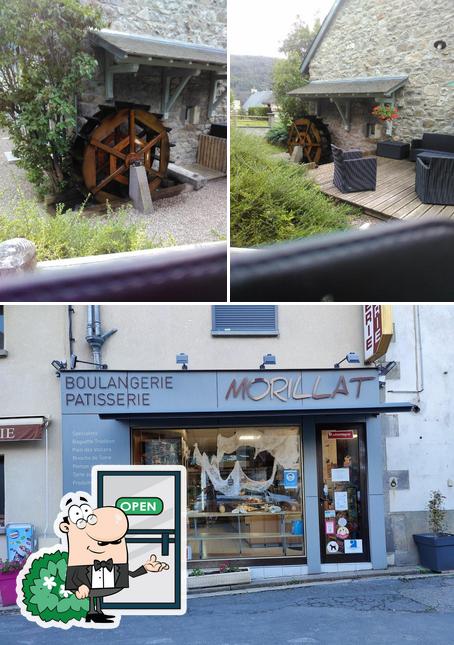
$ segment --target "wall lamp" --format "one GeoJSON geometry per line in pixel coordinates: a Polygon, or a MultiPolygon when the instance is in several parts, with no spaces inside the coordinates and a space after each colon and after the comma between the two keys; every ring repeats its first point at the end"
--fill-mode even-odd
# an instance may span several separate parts
{"type": "Polygon", "coordinates": [[[176,365],[181,364],[182,366],[182,370],[188,370],[188,354],[184,353],[180,353],[176,355],[176,365]]]}
{"type": "Polygon", "coordinates": [[[108,365],[104,363],[105,364],[100,364],[92,362],[89,362],[78,359],[78,358],[75,354],[71,354],[70,359],[70,369],[73,370],[75,369],[78,363],[91,365],[94,366],[99,367],[103,370],[107,370],[108,369],[108,365]]]}
{"type": "Polygon", "coordinates": [[[51,360],[51,365],[55,368],[57,377],[60,378],[60,372],[63,370],[67,369],[67,362],[65,361],[53,360],[52,362],[51,360]]]}
{"type": "Polygon", "coordinates": [[[339,369],[341,364],[346,361],[350,364],[359,364],[360,360],[358,354],[355,352],[349,352],[344,358],[337,363],[333,364],[335,369],[339,369]]]}
{"type": "Polygon", "coordinates": [[[390,371],[396,367],[397,363],[396,361],[389,361],[389,362],[378,365],[378,369],[380,376],[386,376],[390,371]]]}
{"type": "Polygon", "coordinates": [[[271,354],[267,354],[263,356],[263,361],[261,365],[259,366],[261,370],[265,370],[267,364],[268,365],[275,365],[276,363],[276,357],[271,354]]]}

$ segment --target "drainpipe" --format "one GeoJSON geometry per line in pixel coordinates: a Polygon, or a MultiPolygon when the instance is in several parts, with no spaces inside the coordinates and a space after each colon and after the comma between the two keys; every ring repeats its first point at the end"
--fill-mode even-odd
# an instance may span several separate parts
{"type": "Polygon", "coordinates": [[[100,305],[87,305],[87,329],[86,341],[91,346],[93,361],[97,370],[102,369],[102,347],[106,340],[118,330],[116,328],[102,334],[101,325],[100,305]]]}
{"type": "Polygon", "coordinates": [[[387,390],[391,393],[410,394],[415,394],[418,405],[421,399],[420,395],[424,390],[423,354],[422,347],[421,331],[420,310],[419,305],[413,305],[413,315],[414,337],[415,357],[414,355],[415,369],[415,389],[411,390],[387,390]]]}

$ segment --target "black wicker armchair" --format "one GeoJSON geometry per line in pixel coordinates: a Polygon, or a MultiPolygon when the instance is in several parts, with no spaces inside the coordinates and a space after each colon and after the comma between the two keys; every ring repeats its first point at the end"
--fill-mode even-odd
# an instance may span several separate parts
{"type": "Polygon", "coordinates": [[[377,159],[374,157],[362,157],[362,152],[358,150],[345,151],[332,145],[332,149],[334,162],[334,174],[333,183],[342,193],[365,191],[372,191],[376,189],[377,166],[377,159]]]}
{"type": "Polygon", "coordinates": [[[440,153],[423,153],[418,155],[416,163],[416,192],[423,203],[447,205],[454,205],[454,156],[444,156],[440,153]]]}

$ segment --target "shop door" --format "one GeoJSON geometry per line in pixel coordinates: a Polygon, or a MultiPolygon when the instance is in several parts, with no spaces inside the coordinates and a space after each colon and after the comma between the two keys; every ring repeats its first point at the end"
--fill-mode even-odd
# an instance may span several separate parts
{"type": "Polygon", "coordinates": [[[341,563],[370,561],[367,507],[367,461],[365,437],[365,427],[362,423],[353,425],[329,425],[318,426],[317,438],[318,444],[319,517],[320,521],[321,551],[321,562],[326,563],[341,563]]]}

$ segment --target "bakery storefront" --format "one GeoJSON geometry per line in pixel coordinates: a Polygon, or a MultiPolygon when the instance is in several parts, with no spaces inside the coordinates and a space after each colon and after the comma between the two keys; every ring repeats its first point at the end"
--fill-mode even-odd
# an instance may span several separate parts
{"type": "Polygon", "coordinates": [[[412,404],[380,403],[378,370],[374,368],[314,370],[118,372],[110,371],[62,371],[63,490],[89,490],[91,467],[96,464],[183,464],[188,470],[188,567],[214,567],[225,561],[256,566],[300,567],[299,571],[321,572],[332,562],[378,568],[386,568],[382,451],[380,413],[411,412],[412,404]]]}

